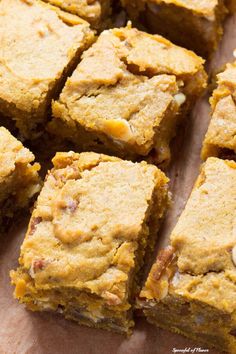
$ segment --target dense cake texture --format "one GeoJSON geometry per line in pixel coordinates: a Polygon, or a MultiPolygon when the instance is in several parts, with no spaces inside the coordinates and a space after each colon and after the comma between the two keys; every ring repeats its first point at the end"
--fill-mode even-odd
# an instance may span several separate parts
{"type": "Polygon", "coordinates": [[[93,28],[98,29],[105,28],[108,23],[109,19],[109,15],[111,15],[112,11],[111,6],[112,0],[71,0],[43,0],[45,1],[59,7],[64,10],[77,15],[85,20],[90,23],[93,28]]]}
{"type": "Polygon", "coordinates": [[[227,161],[212,157],[206,161],[185,209],[172,233],[170,246],[160,252],[155,263],[152,268],[138,300],[138,307],[142,308],[149,321],[159,326],[195,339],[199,346],[201,342],[232,354],[236,352],[236,242],[235,224],[236,202],[236,163],[232,161],[227,161]]]}
{"type": "Polygon", "coordinates": [[[1,20],[0,25],[1,51],[0,56],[0,113],[14,120],[22,136],[31,139],[43,128],[50,110],[52,98],[57,97],[67,77],[73,70],[79,61],[81,52],[89,46],[93,39],[93,32],[89,29],[89,24],[78,17],[64,12],[57,8],[37,0],[1,0],[0,5],[1,20]]]}
{"type": "Polygon", "coordinates": [[[7,129],[0,127],[0,231],[5,230],[16,213],[28,206],[31,199],[40,189],[40,179],[38,173],[40,166],[38,163],[33,163],[34,159],[34,155],[27,149],[17,139],[13,137],[7,129]]]}
{"type": "Polygon", "coordinates": [[[150,35],[129,27],[104,31],[93,46],[82,55],[82,60],[72,75],[67,81],[59,99],[53,103],[53,119],[48,128],[53,133],[71,141],[82,150],[93,150],[131,159],[136,159],[142,156],[150,157],[152,162],[165,165],[170,159],[169,143],[175,134],[175,127],[206,86],[206,74],[203,67],[204,61],[192,52],[176,46],[162,37],[150,35]]]}
{"type": "Polygon", "coordinates": [[[221,0],[204,0],[202,1],[196,0],[121,0],[122,4],[127,10],[131,18],[135,21],[140,21],[151,31],[162,35],[171,40],[175,43],[190,49],[204,57],[209,57],[216,48],[223,32],[222,24],[229,10],[233,10],[233,1],[221,0]]]}
{"type": "Polygon", "coordinates": [[[227,64],[226,69],[217,76],[217,86],[210,100],[212,111],[212,117],[204,140],[202,152],[202,157],[204,160],[210,156],[216,156],[228,159],[235,159],[236,145],[236,107],[235,103],[236,97],[236,62],[231,64],[227,64]]]}
{"type": "Polygon", "coordinates": [[[139,271],[143,263],[146,246],[153,246],[159,224],[168,204],[167,177],[156,167],[145,162],[136,163],[94,153],[84,153],[78,154],[71,152],[67,153],[58,153],[53,160],[54,168],[49,172],[33,213],[21,251],[19,268],[11,273],[12,282],[16,285],[15,296],[30,309],[34,311],[43,311],[47,310],[62,313],[67,318],[89,326],[129,333],[132,326],[132,305],[134,297],[138,290],[137,280],[139,271]]]}

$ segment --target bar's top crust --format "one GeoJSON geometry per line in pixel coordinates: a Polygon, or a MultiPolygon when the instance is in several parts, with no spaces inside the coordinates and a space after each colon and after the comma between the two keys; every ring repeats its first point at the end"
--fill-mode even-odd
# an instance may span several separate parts
{"type": "Polygon", "coordinates": [[[236,302],[234,301],[236,293],[236,222],[236,162],[210,157],[204,165],[184,211],[171,235],[171,245],[166,250],[161,252],[148,277],[145,287],[141,293],[141,297],[160,300],[169,294],[183,297],[188,300],[196,300],[230,313],[236,310],[236,302]]]}
{"type": "Polygon", "coordinates": [[[91,23],[97,23],[101,20],[102,12],[102,8],[103,4],[108,3],[108,7],[110,5],[110,1],[108,0],[89,0],[91,1],[85,0],[43,0],[50,3],[53,5],[58,6],[65,10],[77,15],[91,23]]]}
{"type": "Polygon", "coordinates": [[[187,9],[196,13],[196,15],[204,16],[209,17],[215,18],[215,11],[220,2],[219,0],[145,0],[148,2],[156,4],[164,4],[173,5],[187,9]]]}
{"type": "Polygon", "coordinates": [[[236,83],[236,62],[231,64],[227,64],[225,71],[217,75],[217,83],[218,85],[210,101],[212,109],[212,116],[206,136],[204,141],[204,145],[206,144],[215,145],[221,148],[226,148],[231,149],[236,151],[236,83]]]}
{"type": "Polygon", "coordinates": [[[163,173],[156,167],[145,162],[139,163],[134,163],[103,155],[92,153],[84,153],[78,154],[71,152],[67,153],[58,153],[53,160],[54,167],[48,175],[32,216],[28,231],[21,249],[20,265],[34,278],[35,286],[39,289],[49,289],[64,287],[91,292],[118,304],[127,297],[127,286],[131,271],[134,267],[135,252],[143,232],[147,232],[145,224],[154,191],[157,187],[160,193],[166,193],[167,179],[163,173]]]}
{"type": "Polygon", "coordinates": [[[0,183],[4,183],[4,180],[13,173],[17,165],[24,165],[26,166],[34,160],[34,156],[28,149],[23,146],[21,142],[16,139],[8,130],[3,127],[0,127],[0,183]]]}
{"type": "Polygon", "coordinates": [[[137,150],[143,154],[148,153],[153,144],[153,137],[167,109],[177,110],[182,102],[175,98],[180,91],[186,94],[188,82],[192,81],[188,90],[197,95],[202,91],[207,79],[203,67],[204,60],[192,52],[177,46],[160,36],[150,35],[129,27],[105,31],[100,35],[97,41],[90,49],[83,53],[82,60],[73,74],[67,81],[58,101],[54,102],[53,109],[54,116],[62,117],[72,125],[78,122],[88,130],[95,130],[102,132],[115,140],[138,146],[137,150]],[[196,74],[196,80],[191,80],[196,74]]]}
{"type": "Polygon", "coordinates": [[[0,99],[14,105],[19,109],[28,112],[36,110],[45,98],[52,84],[62,77],[63,71],[74,56],[78,49],[92,34],[88,23],[74,15],[66,13],[52,6],[37,0],[2,0],[0,3],[0,12],[1,16],[0,27],[1,48],[0,55],[0,99]]]}
{"type": "Polygon", "coordinates": [[[188,272],[192,274],[203,274],[209,272],[219,272],[228,269],[236,271],[235,265],[232,261],[232,249],[236,243],[236,163],[231,161],[226,161],[214,158],[209,158],[204,166],[192,193],[180,218],[171,236],[172,246],[175,248],[178,255],[178,267],[181,272],[188,272]]]}

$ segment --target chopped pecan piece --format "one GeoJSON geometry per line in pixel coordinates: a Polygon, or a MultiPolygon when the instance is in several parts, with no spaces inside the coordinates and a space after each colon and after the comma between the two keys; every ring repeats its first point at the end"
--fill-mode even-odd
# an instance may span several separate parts
{"type": "Polygon", "coordinates": [[[36,230],[36,226],[40,223],[42,222],[42,218],[40,217],[33,217],[31,221],[28,235],[33,235],[36,230]]]}
{"type": "Polygon", "coordinates": [[[35,275],[38,271],[43,270],[46,264],[45,260],[41,259],[43,260],[37,260],[33,261],[29,270],[29,275],[33,278],[35,278],[35,275]]]}
{"type": "Polygon", "coordinates": [[[113,306],[121,304],[121,299],[116,295],[108,291],[105,291],[103,294],[103,298],[106,299],[107,304],[111,306],[113,306]]]}
{"type": "Polygon", "coordinates": [[[174,250],[172,246],[169,246],[164,249],[160,251],[156,260],[156,262],[153,267],[151,273],[152,278],[154,281],[158,281],[167,265],[170,263],[173,258],[174,254],[174,250]]]}
{"type": "Polygon", "coordinates": [[[33,262],[33,265],[34,271],[41,270],[43,269],[45,265],[45,261],[43,260],[37,260],[33,262]]]}

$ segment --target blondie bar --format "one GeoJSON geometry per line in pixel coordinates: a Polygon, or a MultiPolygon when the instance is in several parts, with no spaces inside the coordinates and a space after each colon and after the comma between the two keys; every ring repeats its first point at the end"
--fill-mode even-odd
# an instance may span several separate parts
{"type": "Polygon", "coordinates": [[[90,49],[83,53],[82,60],[72,75],[68,80],[58,100],[53,103],[53,120],[47,125],[50,132],[71,141],[80,149],[85,151],[92,150],[130,159],[136,159],[147,155],[157,164],[166,164],[170,159],[170,151],[169,144],[175,133],[176,126],[184,114],[202,92],[206,85],[206,74],[203,67],[204,60],[191,52],[176,46],[160,36],[147,34],[127,25],[127,28],[113,29],[102,32],[97,41],[90,49]]]}
{"type": "Polygon", "coordinates": [[[217,156],[222,158],[235,159],[236,145],[236,107],[235,103],[236,97],[236,62],[231,64],[227,64],[226,69],[217,76],[217,86],[210,100],[212,111],[212,117],[204,141],[202,151],[202,157],[204,160],[210,156],[217,156]]]}
{"type": "Polygon", "coordinates": [[[211,157],[205,163],[188,202],[171,236],[171,244],[159,253],[157,260],[151,270],[145,285],[138,299],[138,307],[142,308],[149,321],[159,326],[197,340],[198,346],[201,342],[232,354],[236,352],[236,234],[235,230],[236,198],[236,162],[211,157]]]}
{"type": "Polygon", "coordinates": [[[134,21],[138,20],[144,23],[147,28],[154,33],[160,34],[168,38],[177,44],[193,50],[203,57],[209,57],[216,48],[223,32],[222,24],[228,12],[227,6],[232,7],[232,1],[222,0],[202,0],[204,1],[195,0],[121,0],[123,5],[127,10],[130,16],[134,21]]]}
{"type": "Polygon", "coordinates": [[[100,29],[106,27],[106,22],[107,22],[112,11],[111,6],[111,0],[89,0],[91,1],[83,0],[43,0],[45,1],[59,7],[64,10],[77,15],[85,20],[90,23],[92,27],[96,29],[100,29]]]}
{"type": "Polygon", "coordinates": [[[28,206],[30,200],[40,189],[40,179],[38,173],[40,166],[38,163],[33,163],[34,159],[34,155],[27,149],[15,138],[10,133],[7,129],[0,127],[0,231],[5,230],[14,215],[19,211],[28,206]]]}
{"type": "Polygon", "coordinates": [[[154,243],[158,226],[168,204],[167,178],[158,168],[145,162],[135,163],[108,156],[91,153],[57,153],[53,160],[54,168],[49,172],[33,213],[25,239],[21,249],[20,266],[17,270],[11,272],[12,282],[16,285],[15,296],[30,309],[34,311],[42,311],[47,310],[63,313],[65,317],[89,326],[110,329],[122,332],[129,332],[133,324],[132,317],[132,303],[138,288],[137,283],[138,272],[143,263],[146,246],[154,243]]]}
{"type": "Polygon", "coordinates": [[[1,48],[0,55],[0,113],[14,120],[22,136],[30,139],[38,134],[38,130],[42,130],[51,106],[51,99],[57,97],[67,77],[76,66],[79,61],[81,52],[89,46],[94,36],[89,24],[78,17],[64,12],[52,6],[38,0],[1,0],[0,5],[0,12],[1,16],[0,27],[1,48]]]}

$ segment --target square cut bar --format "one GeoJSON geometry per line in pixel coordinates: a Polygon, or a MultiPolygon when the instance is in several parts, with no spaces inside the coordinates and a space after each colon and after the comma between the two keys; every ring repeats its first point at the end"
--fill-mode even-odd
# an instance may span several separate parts
{"type": "Polygon", "coordinates": [[[158,168],[145,162],[135,163],[104,155],[93,153],[84,153],[78,154],[71,152],[67,153],[57,153],[53,160],[54,168],[49,172],[33,213],[21,251],[19,268],[11,273],[12,281],[16,286],[15,296],[30,309],[34,311],[48,310],[63,313],[65,317],[89,326],[129,333],[132,326],[132,303],[138,288],[138,272],[142,266],[146,247],[154,244],[158,227],[168,204],[167,178],[158,168]]]}
{"type": "Polygon", "coordinates": [[[204,160],[211,156],[215,156],[228,159],[235,159],[236,147],[236,75],[236,61],[231,64],[227,64],[226,68],[222,73],[218,74],[217,86],[210,100],[212,112],[211,120],[204,141],[202,151],[202,157],[204,160]]]}
{"type": "Polygon", "coordinates": [[[157,164],[166,164],[170,159],[170,152],[169,145],[170,141],[175,134],[175,128],[181,118],[202,92],[206,85],[206,74],[203,67],[204,60],[192,52],[176,46],[162,37],[148,34],[129,27],[104,31],[93,46],[82,55],[82,60],[72,75],[68,80],[58,100],[53,103],[53,120],[49,124],[48,129],[55,134],[71,141],[82,150],[93,150],[130,159],[135,159],[150,155],[157,164]]]}
{"type": "Polygon", "coordinates": [[[209,57],[217,47],[218,43],[222,36],[223,30],[223,22],[229,10],[233,10],[233,1],[221,0],[202,0],[204,1],[194,0],[121,0],[123,4],[130,16],[135,21],[142,21],[148,29],[153,33],[161,34],[175,43],[192,50],[204,57],[209,57]]]}
{"type": "Polygon", "coordinates": [[[57,97],[67,77],[77,65],[82,51],[87,48],[92,41],[94,36],[88,23],[76,16],[64,12],[57,8],[37,0],[1,0],[0,5],[0,40],[1,44],[0,55],[0,113],[16,121],[16,125],[24,137],[31,138],[38,134],[38,129],[43,129],[46,120],[50,110],[52,98],[57,97]]]}
{"type": "Polygon", "coordinates": [[[5,230],[11,220],[16,213],[28,206],[31,199],[40,189],[40,179],[38,173],[40,166],[38,163],[33,163],[34,159],[34,155],[27,149],[15,138],[10,133],[7,129],[0,127],[0,231],[5,230]]]}
{"type": "Polygon", "coordinates": [[[236,162],[212,157],[205,163],[184,211],[181,216],[171,236],[171,244],[159,253],[156,262],[153,266],[138,300],[138,307],[142,308],[148,320],[160,327],[179,333],[208,345],[233,354],[236,348],[236,229],[236,162]]]}
{"type": "Polygon", "coordinates": [[[108,23],[108,19],[112,12],[111,0],[93,0],[89,1],[85,0],[43,0],[51,4],[59,7],[63,10],[69,12],[78,16],[89,22],[92,27],[96,29],[100,29],[106,27],[106,23],[108,23]]]}

